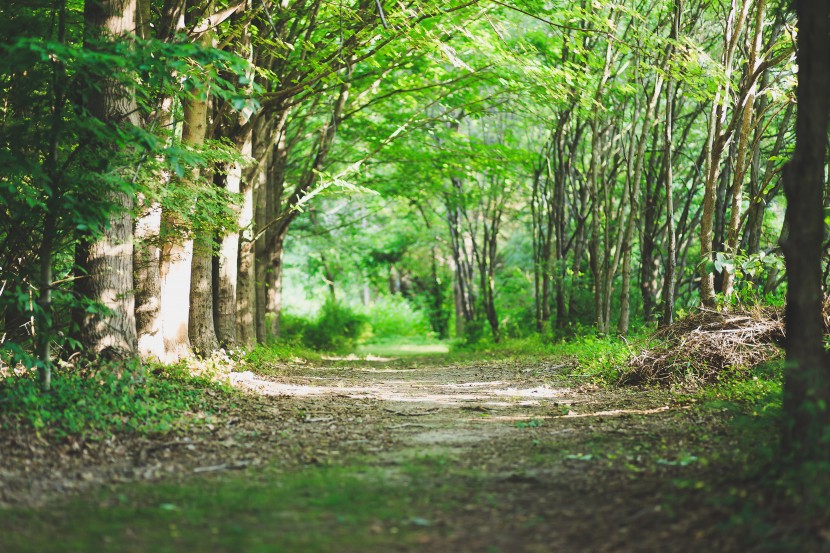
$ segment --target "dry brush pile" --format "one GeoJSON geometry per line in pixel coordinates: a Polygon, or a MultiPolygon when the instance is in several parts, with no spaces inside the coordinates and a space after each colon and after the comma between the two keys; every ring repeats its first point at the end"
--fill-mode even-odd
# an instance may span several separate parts
{"type": "Polygon", "coordinates": [[[621,375],[620,383],[624,385],[653,384],[695,386],[715,382],[722,373],[739,374],[761,363],[779,358],[783,353],[781,346],[784,336],[783,309],[757,307],[746,310],[723,312],[701,308],[688,316],[658,330],[653,336],[655,344],[632,358],[626,371],[621,375]]]}

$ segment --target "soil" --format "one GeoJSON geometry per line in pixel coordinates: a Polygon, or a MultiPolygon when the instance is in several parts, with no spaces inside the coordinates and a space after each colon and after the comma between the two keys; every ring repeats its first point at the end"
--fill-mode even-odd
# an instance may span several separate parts
{"type": "MultiPolygon", "coordinates": [[[[474,551],[534,552],[743,551],[765,545],[743,531],[723,531],[735,508],[710,502],[711,492],[729,478],[730,459],[723,459],[717,436],[723,436],[728,416],[717,411],[704,412],[662,390],[637,388],[603,389],[558,377],[561,360],[493,361],[447,364],[439,358],[365,359],[351,357],[317,363],[274,366],[268,375],[246,371],[230,374],[234,387],[245,392],[210,422],[161,436],[119,437],[97,442],[46,443],[31,435],[4,435],[0,447],[0,508],[43,508],[69,496],[82,497],[98,489],[140,481],[191,481],[276,465],[287,472],[309,465],[348,465],[354,458],[384,470],[391,482],[397,477],[399,467],[414,459],[437,459],[445,469],[421,485],[447,489],[455,505],[436,522],[415,530],[415,538],[399,545],[401,551],[459,552],[474,551]]],[[[402,493],[419,493],[411,485],[402,493]]]]}

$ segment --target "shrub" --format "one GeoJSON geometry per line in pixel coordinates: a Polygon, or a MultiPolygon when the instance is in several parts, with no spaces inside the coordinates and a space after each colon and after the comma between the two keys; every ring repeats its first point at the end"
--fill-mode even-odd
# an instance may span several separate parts
{"type": "Polygon", "coordinates": [[[400,295],[381,297],[362,310],[370,324],[373,337],[381,339],[395,337],[426,336],[430,331],[430,326],[427,315],[422,311],[414,307],[400,295]]]}
{"type": "Polygon", "coordinates": [[[354,346],[366,329],[368,325],[367,317],[329,298],[322,307],[315,320],[308,325],[303,336],[303,344],[318,350],[329,350],[333,351],[349,349],[354,346]]]}

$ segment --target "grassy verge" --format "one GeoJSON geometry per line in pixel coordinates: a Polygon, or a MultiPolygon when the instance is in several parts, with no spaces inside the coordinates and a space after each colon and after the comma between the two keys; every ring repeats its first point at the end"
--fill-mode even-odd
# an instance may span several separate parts
{"type": "Polygon", "coordinates": [[[393,336],[379,339],[374,339],[366,343],[360,344],[355,350],[358,355],[372,355],[384,357],[401,357],[421,355],[444,355],[450,352],[451,344],[446,341],[442,341],[424,336],[408,336],[400,337],[393,336]]]}
{"type": "Polygon", "coordinates": [[[40,392],[36,376],[32,373],[0,378],[0,425],[3,429],[22,428],[33,429],[42,438],[62,438],[70,435],[93,439],[100,439],[119,432],[131,432],[143,434],[164,432],[190,424],[209,422],[211,417],[229,404],[234,396],[232,390],[206,373],[195,375],[185,366],[155,367],[140,368],[137,364],[127,365],[104,365],[89,369],[61,369],[54,372],[51,392],[40,392]]]}
{"type": "Polygon", "coordinates": [[[551,365],[556,367],[556,375],[560,377],[571,378],[577,383],[590,383],[606,386],[611,386],[617,383],[622,369],[632,354],[639,348],[638,344],[643,338],[638,336],[627,340],[613,336],[598,336],[593,333],[553,342],[537,335],[525,338],[504,340],[500,343],[484,342],[470,346],[457,347],[452,354],[460,359],[486,357],[511,359],[517,362],[531,362],[544,361],[543,365],[551,365]]]}

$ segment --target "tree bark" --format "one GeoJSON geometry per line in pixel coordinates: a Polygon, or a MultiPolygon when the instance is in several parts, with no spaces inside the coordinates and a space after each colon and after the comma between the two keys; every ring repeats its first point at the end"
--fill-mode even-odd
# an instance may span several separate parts
{"type": "Polygon", "coordinates": [[[701,304],[712,309],[716,303],[715,282],[711,267],[713,259],[713,229],[716,212],[716,189],[719,181],[721,156],[730,139],[731,129],[724,131],[729,90],[734,60],[734,52],[738,45],[741,30],[752,0],[732,0],[730,10],[727,16],[723,51],[721,61],[727,82],[719,87],[713,100],[710,114],[709,129],[705,150],[705,180],[703,209],[701,223],[700,246],[701,260],[700,273],[701,277],[700,294],[701,304]]]}
{"type": "Polygon", "coordinates": [[[787,355],[788,361],[784,385],[784,408],[786,419],[783,429],[782,444],[784,454],[798,464],[809,462],[825,462],[830,460],[830,444],[827,439],[830,426],[830,367],[823,343],[821,268],[820,259],[824,229],[822,196],[830,103],[830,5],[824,0],[796,0],[795,5],[798,17],[798,68],[796,138],[795,153],[785,170],[784,185],[787,201],[786,222],[788,233],[782,244],[785,256],[788,279],[786,317],[787,355]]]}
{"type": "MultiPolygon", "coordinates": [[[[89,298],[104,306],[108,312],[92,314],[85,311],[77,317],[80,341],[88,352],[116,357],[134,356],[137,349],[136,325],[133,292],[133,228],[131,211],[134,204],[133,196],[124,192],[112,190],[106,198],[116,206],[102,235],[93,241],[82,242],[77,246],[76,257],[80,273],[76,288],[81,296],[89,298]]],[[[88,0],[85,5],[84,16],[87,34],[92,37],[103,36],[118,39],[134,32],[136,24],[136,0],[88,0]]],[[[98,89],[93,89],[87,107],[93,116],[111,125],[140,125],[136,103],[131,91],[111,79],[106,79],[98,89]]]]}
{"type": "Polygon", "coordinates": [[[161,205],[155,201],[146,206],[143,212],[136,221],[134,229],[135,244],[134,259],[135,299],[135,311],[138,340],[138,353],[143,360],[163,360],[165,356],[162,332],[161,303],[161,282],[160,275],[161,249],[158,244],[161,222],[161,205]]]}
{"type": "MultiPolygon", "coordinates": [[[[734,258],[738,253],[738,245],[744,182],[748,167],[746,160],[747,154],[750,150],[751,134],[755,113],[756,79],[755,74],[758,69],[763,27],[764,5],[764,0],[757,0],[755,24],[747,65],[744,87],[741,95],[744,100],[741,121],[741,127],[738,136],[737,149],[731,194],[731,208],[725,248],[726,253],[734,258]]],[[[725,298],[730,298],[734,290],[734,279],[735,271],[724,268],[723,274],[722,291],[725,298]]]]}
{"type": "MultiPolygon", "coordinates": [[[[221,236],[219,248],[215,262],[216,266],[215,327],[220,346],[227,348],[234,347],[237,343],[237,294],[240,232],[237,228],[221,236]]],[[[225,189],[231,193],[240,193],[243,174],[243,168],[241,162],[234,162],[227,170],[224,180],[225,189]]],[[[249,127],[236,142],[241,154],[248,157],[252,155],[251,145],[252,135],[249,127]]],[[[237,213],[238,220],[242,213],[237,213]]]]}
{"type": "Polygon", "coordinates": [[[662,89],[663,77],[659,74],[655,80],[652,95],[643,118],[641,135],[637,148],[633,174],[630,178],[629,192],[630,196],[630,205],[629,216],[626,223],[625,234],[623,245],[624,251],[623,260],[620,317],[618,323],[618,333],[623,336],[627,335],[630,323],[631,251],[633,247],[636,222],[640,212],[639,201],[641,193],[640,181],[642,177],[645,155],[652,121],[662,89]]]}
{"type": "MultiPolygon", "coordinates": [[[[665,129],[665,176],[664,181],[665,189],[667,258],[664,275],[662,299],[662,313],[660,324],[664,326],[672,323],[675,298],[674,285],[677,259],[676,244],[676,237],[674,220],[673,185],[673,160],[674,96],[675,82],[670,74],[667,82],[665,129]]],[[[683,10],[683,0],[675,0],[675,5],[671,35],[671,40],[677,40],[679,34],[680,22],[683,10]]],[[[674,53],[674,46],[670,46],[669,53],[670,58],[674,53]]]]}

